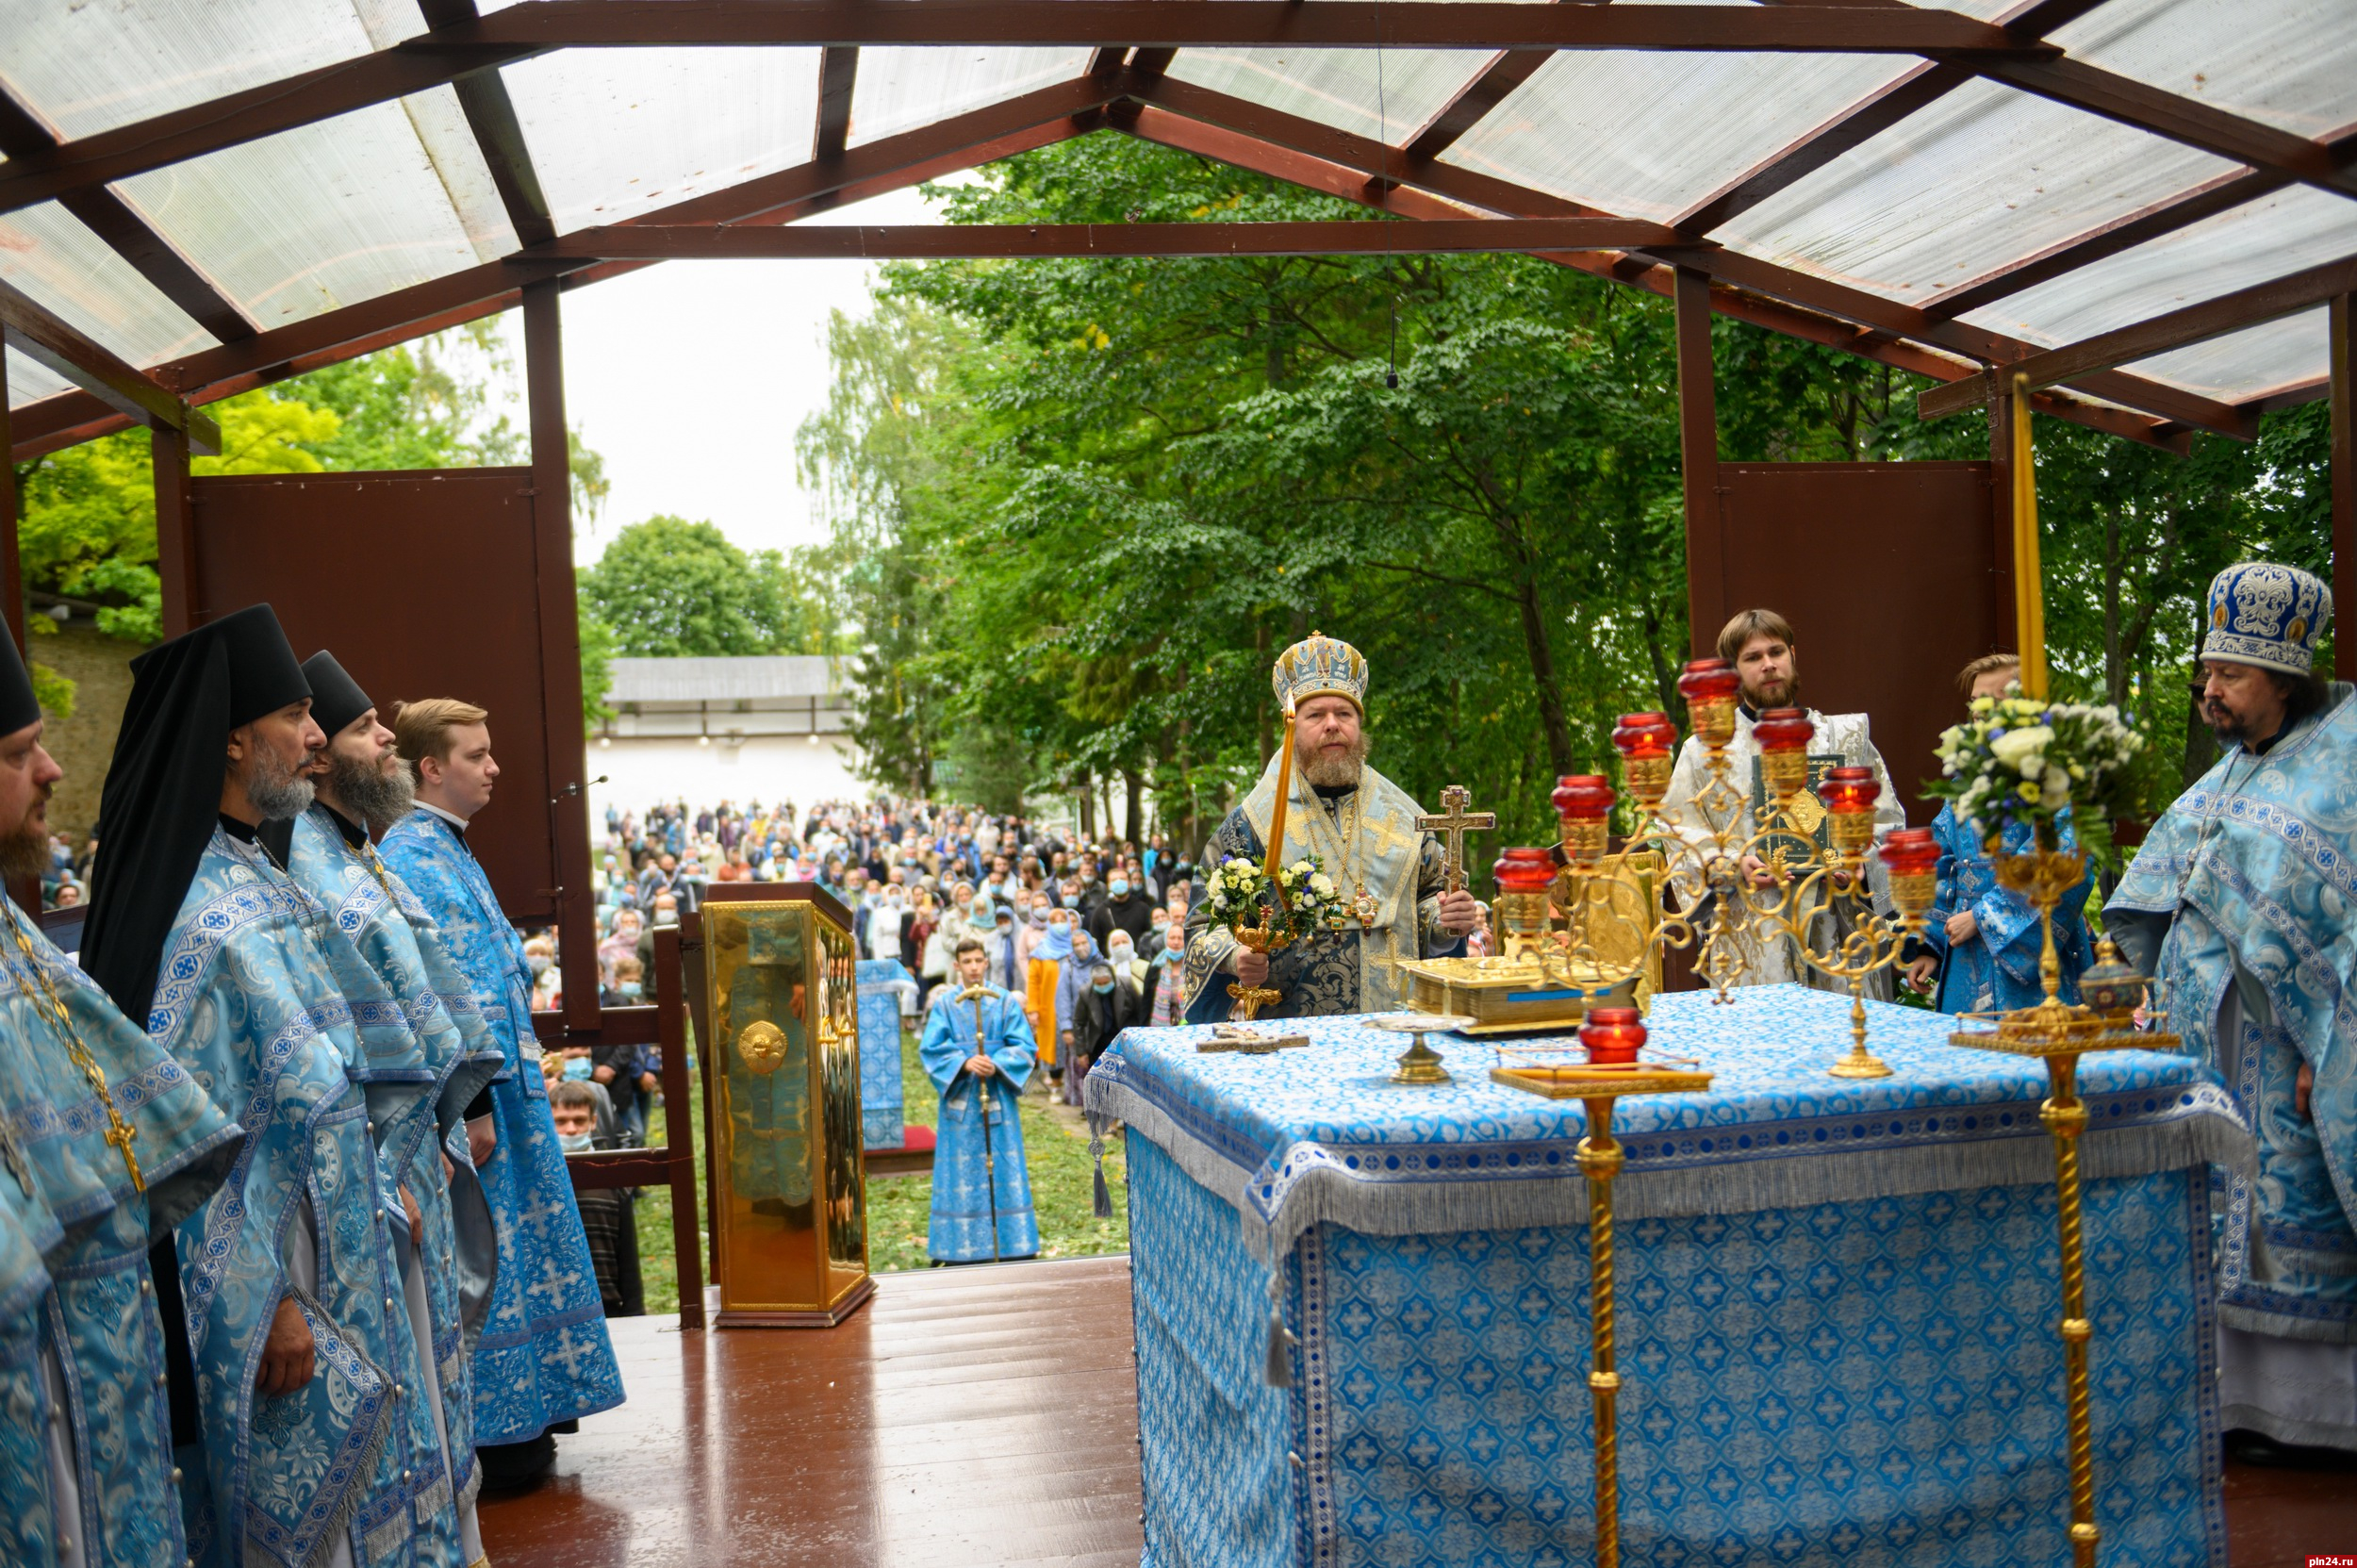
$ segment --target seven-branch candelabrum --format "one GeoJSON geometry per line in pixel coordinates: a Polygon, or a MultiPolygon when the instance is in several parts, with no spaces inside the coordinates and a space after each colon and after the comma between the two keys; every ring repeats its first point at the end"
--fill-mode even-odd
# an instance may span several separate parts
{"type": "Polygon", "coordinates": [[[1546,851],[1509,850],[1500,865],[1499,919],[1507,950],[1535,961],[1549,977],[1587,988],[1606,988],[1639,973],[1653,947],[1694,949],[1697,971],[1723,1003],[1757,951],[1783,940],[1810,966],[1847,982],[1853,996],[1851,1053],[1831,1070],[1840,1076],[1880,1077],[1890,1070],[1865,1051],[1864,983],[1875,970],[1897,964],[1932,904],[1937,849],[1927,829],[1896,831],[1874,848],[1874,805],[1882,787],[1868,767],[1834,767],[1810,797],[1806,776],[1814,724],[1803,709],[1768,709],[1753,726],[1766,797],[1756,821],[1746,820],[1751,796],[1736,784],[1726,748],[1735,736],[1738,675],[1723,659],[1689,663],[1678,684],[1705,756],[1703,785],[1673,811],[1665,810],[1678,737],[1675,726],[1660,712],[1626,715],[1612,734],[1638,824],[1622,851],[1609,851],[1609,817],[1618,797],[1602,775],[1566,776],[1553,796],[1561,825],[1564,866],[1556,871],[1546,851]],[[1629,908],[1637,857],[1656,856],[1681,896],[1681,912],[1657,915],[1651,899],[1629,908]],[[1888,870],[1894,916],[1877,915],[1866,890],[1870,851],[1888,870]],[[1820,809],[1827,831],[1823,849],[1804,822],[1820,809]],[[1823,920],[1838,902],[1850,919],[1823,920]]]}

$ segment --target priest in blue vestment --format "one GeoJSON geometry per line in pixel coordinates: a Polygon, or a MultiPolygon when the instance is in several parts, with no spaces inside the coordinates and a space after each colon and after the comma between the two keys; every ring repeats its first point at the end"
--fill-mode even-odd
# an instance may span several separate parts
{"type": "MultiPolygon", "coordinates": [[[[0,1444],[0,1561],[136,1568],[186,1557],[179,1497],[173,1481],[165,1327],[148,1261],[151,1246],[221,1185],[242,1134],[180,1065],[155,1044],[11,902],[0,906],[0,1400],[8,1411],[0,1444]]],[[[41,713],[14,642],[0,637],[0,879],[36,882],[48,863],[47,801],[62,772],[41,744],[41,713]]]]}
{"type": "Polygon", "coordinates": [[[140,654],[101,802],[98,891],[80,954],[93,977],[245,1130],[223,1187],[177,1228],[179,1280],[202,1442],[178,1449],[190,1557],[202,1563],[332,1563],[409,1560],[456,1534],[434,1522],[443,1468],[418,1448],[409,1412],[421,1386],[392,1229],[411,1222],[377,1155],[364,1083],[368,1065],[330,954],[342,936],[256,837],[262,822],[300,815],[313,794],[303,775],[324,738],[309,718],[310,691],[272,612],[256,604],[140,654]]]}
{"type": "MultiPolygon", "coordinates": [[[[1942,851],[1937,869],[1937,893],[1908,970],[1909,984],[1918,992],[1931,992],[1936,1009],[1952,1014],[2006,1011],[2037,1005],[2045,998],[2040,970],[2045,937],[2036,911],[2024,896],[1998,885],[1995,865],[1979,835],[1944,802],[1930,830],[1942,851]]],[[[2091,961],[2084,909],[2095,881],[2091,863],[2085,878],[2059,901],[2052,919],[2064,1001],[2077,1002],[2077,978],[2091,961]]],[[[1957,682],[1968,701],[2000,698],[2019,677],[2017,655],[1988,654],[1966,666],[1957,682]]],[[[2034,850],[2033,830],[2027,822],[2012,822],[2004,830],[2003,852],[2020,855],[2034,850]]],[[[2060,823],[2062,848],[2077,847],[2067,809],[2060,823]]]]}
{"type": "Polygon", "coordinates": [[[467,842],[470,822],[489,803],[499,771],[491,754],[486,709],[453,700],[437,699],[400,705],[394,720],[397,751],[410,769],[417,806],[381,836],[383,859],[430,916],[503,1056],[484,1104],[468,1107],[470,1143],[497,1234],[497,1277],[473,1358],[474,1433],[486,1484],[496,1489],[528,1482],[553,1463],[555,1431],[624,1400],[589,1249],[550,1111],[531,1015],[532,976],[519,937],[467,842]]]}
{"type": "Polygon", "coordinates": [[[426,1395],[412,1413],[428,1417],[433,1440],[447,1461],[462,1564],[484,1557],[473,1502],[481,1480],[473,1445],[472,1383],[468,1364],[496,1275],[496,1241],[489,1211],[467,1149],[462,1114],[504,1062],[467,986],[442,952],[429,916],[375,852],[369,829],[388,827],[412,808],[412,783],[373,702],[330,653],[321,651],[302,666],[314,695],[312,715],[328,742],[315,771],[313,806],[289,824],[288,869],[323,907],[367,968],[344,987],[348,1001],[387,1010],[399,1056],[371,1047],[368,1093],[380,1159],[418,1207],[418,1246],[395,1231],[426,1395]]]}
{"type": "Polygon", "coordinates": [[[925,1022],[919,1059],[940,1093],[928,1253],[938,1263],[990,1263],[1034,1257],[1041,1245],[1025,1162],[1018,1098],[1035,1065],[1036,1050],[1028,1014],[1013,992],[984,983],[989,957],[981,940],[968,936],[955,949],[958,985],[942,987],[925,1022]]]}
{"type": "Polygon", "coordinates": [[[2105,910],[2107,928],[2135,968],[2157,978],[2167,1028],[2224,1077],[2258,1136],[2259,1172],[2214,1176],[2214,1210],[2220,1231],[2220,1362],[2222,1419],[2248,1458],[2279,1458],[2285,1446],[2357,1450],[2357,706],[2349,685],[2326,683],[2313,671],[2316,639],[2332,614],[2331,591],[2313,574],[2281,564],[2250,561],[2225,569],[2211,584],[2202,656],[2202,715],[2225,748],[2217,765],[2175,802],[2147,839],[2105,910]]]}

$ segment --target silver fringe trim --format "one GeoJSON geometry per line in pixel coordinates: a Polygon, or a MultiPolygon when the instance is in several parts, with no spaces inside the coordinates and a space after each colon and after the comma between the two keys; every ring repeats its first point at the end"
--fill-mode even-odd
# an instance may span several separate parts
{"type": "MultiPolygon", "coordinates": [[[[1091,1110],[1117,1117],[1169,1154],[1190,1177],[1237,1208],[1244,1246],[1272,1268],[1305,1230],[1328,1222],[1363,1234],[1391,1235],[1586,1226],[1589,1196],[1576,1171],[1504,1180],[1374,1180],[1329,1167],[1310,1171],[1295,1182],[1277,1215],[1264,1217],[1250,1200],[1256,1176],[1195,1138],[1125,1082],[1091,1083],[1091,1110]]],[[[1998,1186],[2047,1184],[2056,1178],[2052,1140],[2041,1131],[2021,1135],[1849,1153],[1811,1151],[1788,1157],[1659,1170],[1627,1169],[1614,1185],[1616,1212],[1623,1220],[1753,1212],[1998,1186]]],[[[2083,1172],[2088,1180],[2122,1178],[2200,1164],[2249,1169],[2256,1156],[2250,1132],[2224,1115],[2199,1114],[2149,1125],[2089,1131],[2082,1139],[2083,1172]]]]}
{"type": "Polygon", "coordinates": [[[2231,1302],[2221,1302],[2218,1309],[2220,1322],[2228,1328],[2283,1339],[2314,1343],[2357,1345],[2357,1326],[2345,1319],[2328,1321],[2291,1315],[2231,1302]]]}

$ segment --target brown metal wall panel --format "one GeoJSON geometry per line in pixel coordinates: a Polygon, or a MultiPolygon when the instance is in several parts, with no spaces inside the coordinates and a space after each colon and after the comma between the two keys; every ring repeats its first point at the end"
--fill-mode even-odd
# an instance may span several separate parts
{"type": "MultiPolygon", "coordinates": [[[[1938,771],[1933,754],[1939,732],[1961,717],[1953,676],[1970,658],[2013,644],[2010,604],[1999,596],[1989,465],[1964,461],[1875,464],[1722,464],[1718,470],[1720,544],[1730,615],[1748,607],[1775,608],[1793,622],[1805,701],[1823,712],[1865,712],[1913,824],[1927,825],[1937,807],[1921,797],[1920,784],[1938,771]]],[[[1696,643],[1707,646],[1719,628],[1696,627],[1696,643]]]]}
{"type": "Polygon", "coordinates": [[[550,805],[552,753],[569,747],[567,778],[580,777],[583,745],[578,713],[546,714],[543,699],[541,602],[536,582],[531,470],[503,468],[439,471],[206,477],[193,480],[192,625],[256,602],[272,602],[300,658],[326,647],[387,711],[396,701],[451,695],[486,707],[500,776],[494,798],[468,835],[510,918],[528,923],[552,920],[558,881],[550,805]]]}

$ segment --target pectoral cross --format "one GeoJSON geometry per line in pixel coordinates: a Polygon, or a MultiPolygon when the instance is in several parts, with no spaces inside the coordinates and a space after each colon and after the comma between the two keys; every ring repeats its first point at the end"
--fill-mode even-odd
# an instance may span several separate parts
{"type": "Polygon", "coordinates": [[[1441,793],[1442,814],[1418,816],[1414,822],[1419,830],[1437,833],[1444,843],[1444,891],[1461,891],[1466,882],[1463,855],[1463,838],[1466,832],[1494,830],[1498,822],[1494,812],[1469,812],[1470,793],[1464,786],[1451,784],[1441,793]]]}

